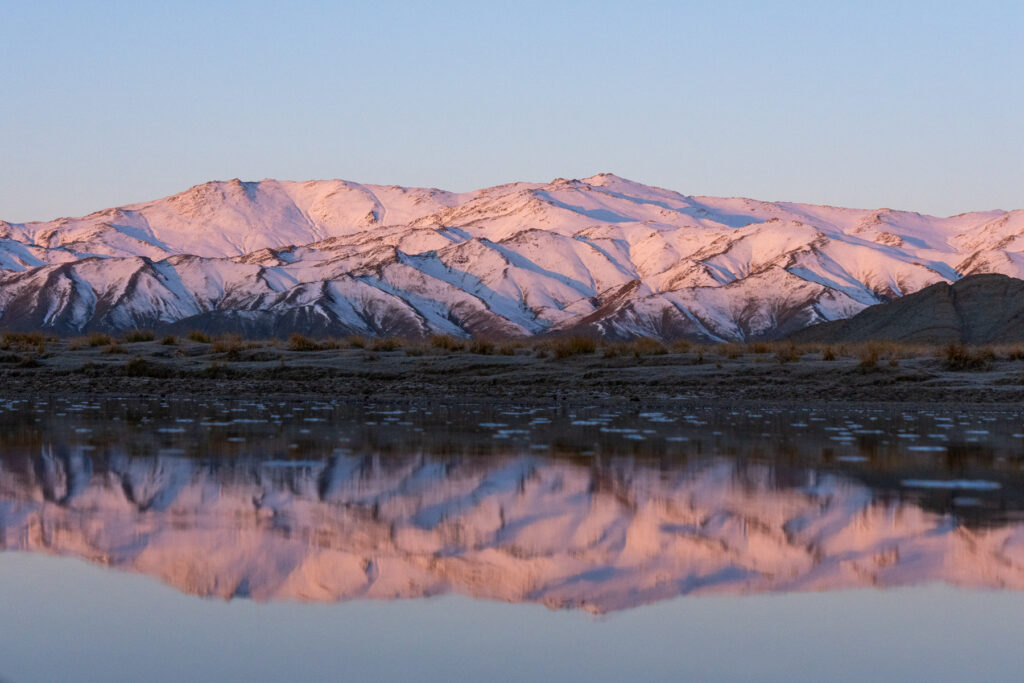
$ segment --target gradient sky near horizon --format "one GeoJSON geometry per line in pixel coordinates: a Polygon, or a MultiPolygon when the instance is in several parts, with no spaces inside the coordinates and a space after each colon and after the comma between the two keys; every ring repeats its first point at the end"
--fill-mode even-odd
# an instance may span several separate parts
{"type": "Polygon", "coordinates": [[[945,215],[971,210],[1024,208],[1024,6],[1018,0],[998,2],[732,2],[725,0],[694,2],[360,2],[290,3],[240,2],[50,2],[0,3],[0,219],[41,220],[161,197],[211,179],[324,178],[466,190],[512,181],[587,176],[604,171],[689,194],[728,195],[862,207],[891,207],[945,215]]]}

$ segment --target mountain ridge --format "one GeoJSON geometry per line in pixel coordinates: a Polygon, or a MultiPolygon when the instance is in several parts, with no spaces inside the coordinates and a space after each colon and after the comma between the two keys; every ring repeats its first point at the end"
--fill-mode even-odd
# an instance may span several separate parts
{"type": "Polygon", "coordinates": [[[896,300],[867,308],[851,318],[818,324],[796,332],[791,337],[794,341],[826,343],[877,341],[930,344],[962,343],[975,345],[1020,342],[1024,337],[1024,281],[999,274],[976,274],[967,276],[951,284],[940,282],[896,300]]]}
{"type": "Polygon", "coordinates": [[[618,339],[644,336],[712,341],[778,338],[816,323],[848,318],[864,308],[973,273],[993,272],[1024,277],[1024,211],[986,211],[941,218],[887,209],[865,210],[736,198],[693,197],[602,173],[591,178],[508,184],[462,193],[342,181],[212,181],[164,198],[52,221],[0,224],[0,327],[72,334],[143,327],[175,329],[194,327],[267,336],[300,332],[317,334],[519,336],[567,332],[618,339]]]}

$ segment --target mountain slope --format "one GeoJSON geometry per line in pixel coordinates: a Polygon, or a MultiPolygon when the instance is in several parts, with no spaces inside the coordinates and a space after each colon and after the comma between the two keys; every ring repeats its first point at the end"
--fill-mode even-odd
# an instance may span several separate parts
{"type": "Polygon", "coordinates": [[[952,284],[938,283],[894,301],[867,308],[852,318],[813,326],[795,333],[792,338],[799,341],[834,343],[885,340],[913,343],[938,344],[957,342],[972,344],[1010,343],[1024,341],[1024,281],[999,274],[970,275],[952,284]]]}
{"type": "Polygon", "coordinates": [[[692,197],[605,174],[581,180],[558,179],[548,184],[514,183],[466,193],[331,181],[210,182],[167,198],[44,223],[0,223],[0,328],[49,329],[64,334],[143,327],[281,334],[287,333],[515,336],[568,332],[623,338],[646,336],[708,340],[776,338],[816,323],[846,318],[870,306],[977,272],[1024,276],[1024,212],[991,211],[941,218],[888,210],[860,210],[733,198],[692,197]]]}

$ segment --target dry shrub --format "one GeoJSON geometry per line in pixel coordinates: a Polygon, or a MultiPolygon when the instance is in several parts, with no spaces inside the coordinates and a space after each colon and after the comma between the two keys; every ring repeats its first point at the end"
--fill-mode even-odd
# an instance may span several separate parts
{"type": "Polygon", "coordinates": [[[465,345],[463,341],[452,336],[446,334],[444,335],[434,335],[430,337],[429,342],[432,347],[448,351],[459,351],[463,350],[465,345]]]}
{"type": "Polygon", "coordinates": [[[1000,355],[1004,356],[1007,360],[1016,361],[1024,360],[1024,346],[1016,345],[1005,347],[1000,348],[1001,353],[1000,355]]]}
{"type": "Polygon", "coordinates": [[[677,340],[671,343],[670,347],[673,352],[678,353],[686,353],[690,351],[692,347],[692,343],[690,341],[683,339],[677,340]]]}
{"type": "Polygon", "coordinates": [[[175,336],[171,335],[167,335],[161,340],[161,344],[167,346],[173,346],[177,345],[177,340],[175,336]]]}
{"type": "Polygon", "coordinates": [[[211,343],[211,351],[215,353],[236,353],[243,348],[243,341],[241,336],[237,334],[221,335],[213,339],[211,343]]]}
{"type": "Polygon", "coordinates": [[[521,344],[514,342],[504,342],[497,347],[497,352],[501,355],[510,356],[514,356],[519,348],[521,348],[521,344]]]}
{"type": "Polygon", "coordinates": [[[288,349],[293,351],[304,352],[317,351],[321,349],[320,344],[313,340],[303,335],[295,333],[290,336],[288,340],[288,349]]]}
{"type": "MultiPolygon", "coordinates": [[[[838,355],[852,355],[860,359],[860,368],[865,369],[876,368],[880,360],[886,360],[891,368],[899,365],[899,360],[906,359],[929,357],[933,356],[935,352],[933,347],[887,341],[874,341],[848,347],[840,347],[838,355]]],[[[830,346],[827,350],[831,350],[830,346]]]]}
{"type": "Polygon", "coordinates": [[[41,349],[45,350],[45,346],[46,336],[41,332],[22,333],[5,331],[0,337],[0,349],[5,350],[28,350],[35,349],[38,351],[41,349]]]}
{"type": "Polygon", "coordinates": [[[822,353],[822,360],[827,361],[836,361],[836,354],[831,346],[827,346],[822,353]]]}
{"type": "Polygon", "coordinates": [[[126,353],[123,348],[119,345],[117,341],[112,340],[102,351],[103,354],[117,354],[126,353]]]}
{"type": "Polygon", "coordinates": [[[380,352],[396,351],[402,347],[402,340],[394,337],[384,337],[380,338],[374,339],[370,345],[370,350],[380,352]]]}
{"type": "Polygon", "coordinates": [[[780,364],[784,364],[798,361],[801,355],[795,344],[790,343],[788,344],[778,346],[775,355],[776,359],[780,364]]]}
{"type": "Polygon", "coordinates": [[[579,337],[570,337],[568,338],[561,338],[554,340],[551,346],[555,358],[565,358],[576,355],[593,354],[597,348],[597,344],[595,340],[591,338],[579,337]]]}
{"type": "Polygon", "coordinates": [[[961,343],[950,343],[942,350],[942,357],[946,369],[956,371],[984,371],[990,368],[995,355],[991,349],[973,349],[961,343]]]}
{"type": "Polygon", "coordinates": [[[115,343],[113,339],[109,335],[101,333],[92,333],[87,338],[87,342],[88,346],[93,347],[107,346],[115,343]]]}
{"type": "Polygon", "coordinates": [[[150,330],[143,330],[135,329],[125,332],[122,336],[122,343],[128,343],[147,342],[155,340],[155,333],[150,330]]]}
{"type": "Polygon", "coordinates": [[[878,345],[870,342],[863,347],[859,355],[859,363],[858,367],[863,370],[872,370],[876,368],[880,357],[881,351],[878,345]]]}
{"type": "Polygon", "coordinates": [[[614,343],[612,344],[604,344],[602,348],[603,348],[602,356],[605,358],[612,358],[627,355],[630,353],[626,344],[618,343],[614,343]]]}
{"type": "Polygon", "coordinates": [[[630,346],[634,356],[639,357],[645,355],[660,355],[665,354],[669,351],[661,341],[648,337],[641,337],[631,342],[630,346]]]}
{"type": "Polygon", "coordinates": [[[755,354],[765,354],[771,352],[771,345],[766,342],[755,342],[747,344],[748,352],[755,354]]]}
{"type": "Polygon", "coordinates": [[[208,344],[211,342],[210,336],[203,332],[198,330],[193,330],[187,335],[188,339],[194,342],[208,344]]]}
{"type": "Polygon", "coordinates": [[[744,347],[740,344],[733,342],[726,343],[717,345],[714,349],[716,353],[729,359],[736,359],[742,357],[744,354],[744,347]]]}
{"type": "Polygon", "coordinates": [[[346,338],[346,343],[352,348],[363,349],[367,347],[367,341],[365,337],[358,335],[352,335],[346,338]]]}
{"type": "Polygon", "coordinates": [[[468,351],[471,353],[485,355],[493,354],[495,350],[495,346],[494,342],[487,340],[474,340],[469,344],[468,351]]]}

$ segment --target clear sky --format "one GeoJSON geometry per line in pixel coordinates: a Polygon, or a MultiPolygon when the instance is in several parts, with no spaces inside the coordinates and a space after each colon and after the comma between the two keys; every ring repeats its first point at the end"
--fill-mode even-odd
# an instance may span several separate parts
{"type": "Polygon", "coordinates": [[[542,181],[608,172],[690,194],[731,195],[854,206],[903,208],[938,214],[1024,205],[1024,2],[817,1],[583,2],[272,2],[61,2],[1,0],[0,13],[0,219],[49,219],[167,195],[211,179],[328,178],[465,190],[516,180],[542,181]]]}

